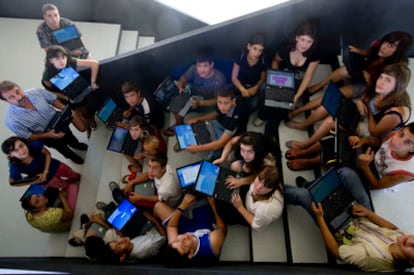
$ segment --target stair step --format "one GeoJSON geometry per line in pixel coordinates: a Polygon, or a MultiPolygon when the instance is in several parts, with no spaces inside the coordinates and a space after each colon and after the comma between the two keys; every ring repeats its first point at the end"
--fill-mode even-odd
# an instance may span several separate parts
{"type": "Polygon", "coordinates": [[[135,50],[137,48],[138,42],[138,37],[139,33],[138,31],[128,30],[122,30],[121,33],[120,41],[118,49],[118,54],[121,54],[126,52],[135,50]]]}
{"type": "Polygon", "coordinates": [[[139,36],[138,41],[138,49],[139,49],[152,45],[155,41],[155,37],[151,36],[139,36]]]}

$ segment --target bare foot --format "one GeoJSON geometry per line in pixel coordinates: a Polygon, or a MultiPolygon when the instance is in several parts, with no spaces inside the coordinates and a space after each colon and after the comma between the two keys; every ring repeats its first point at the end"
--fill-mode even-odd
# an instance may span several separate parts
{"type": "Polygon", "coordinates": [[[292,121],[290,121],[284,124],[287,126],[287,127],[297,129],[303,130],[307,130],[307,126],[302,123],[304,122],[299,122],[291,120],[292,121]]]}
{"type": "Polygon", "coordinates": [[[319,91],[323,88],[323,84],[322,86],[321,83],[319,83],[314,85],[313,85],[308,88],[308,90],[309,94],[313,94],[319,91]]]}
{"type": "Polygon", "coordinates": [[[309,154],[306,149],[289,149],[285,154],[285,158],[289,160],[301,158],[308,156],[309,154]]]}
{"type": "Polygon", "coordinates": [[[294,171],[303,170],[307,170],[311,169],[316,165],[309,159],[294,159],[296,160],[291,160],[287,162],[287,167],[292,170],[294,171]]]}
{"type": "Polygon", "coordinates": [[[307,145],[305,141],[298,141],[290,140],[292,141],[287,141],[286,143],[286,147],[290,148],[291,149],[303,149],[307,147],[307,145]]]}

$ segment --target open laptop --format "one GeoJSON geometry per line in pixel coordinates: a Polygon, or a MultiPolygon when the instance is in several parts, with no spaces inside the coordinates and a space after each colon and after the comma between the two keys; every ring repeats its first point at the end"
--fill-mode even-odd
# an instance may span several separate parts
{"type": "Polygon", "coordinates": [[[193,163],[177,168],[176,171],[180,186],[185,191],[190,191],[194,189],[194,185],[197,179],[198,174],[201,164],[200,160],[197,162],[193,163]]]}
{"type": "Polygon", "coordinates": [[[103,106],[100,109],[97,114],[97,117],[106,125],[111,128],[115,127],[115,122],[122,121],[123,117],[123,109],[118,107],[114,100],[113,99],[109,97],[105,102],[103,106]]]}
{"type": "Polygon", "coordinates": [[[349,51],[349,45],[347,41],[341,36],[342,49],[342,53],[343,63],[347,69],[349,75],[355,80],[364,80],[363,74],[364,66],[364,57],[358,54],[349,51]]]}
{"type": "Polygon", "coordinates": [[[89,94],[93,91],[90,85],[76,70],[69,66],[62,69],[59,73],[52,77],[49,81],[56,87],[64,94],[76,103],[77,103],[83,100],[85,96],[89,94]]]}
{"type": "Polygon", "coordinates": [[[232,176],[237,177],[237,173],[228,169],[219,166],[205,160],[203,160],[200,167],[195,184],[194,189],[196,191],[226,202],[231,203],[232,198],[233,194],[238,193],[240,189],[228,189],[225,182],[228,176],[232,176]]]}
{"type": "Polygon", "coordinates": [[[199,145],[205,144],[210,142],[216,139],[216,135],[215,131],[213,127],[209,121],[199,121],[199,122],[192,124],[175,125],[175,131],[178,142],[179,148],[182,150],[188,148],[190,144],[199,145]]]}
{"type": "Polygon", "coordinates": [[[120,231],[122,231],[122,230],[125,226],[132,218],[138,211],[138,208],[126,199],[124,199],[117,207],[107,219],[108,224],[109,223],[115,228],[120,231]]]}
{"type": "Polygon", "coordinates": [[[156,195],[156,192],[153,180],[150,180],[140,183],[134,185],[133,192],[138,193],[144,196],[152,196],[156,195]]]}
{"type": "Polygon", "coordinates": [[[123,153],[125,144],[129,133],[129,130],[125,128],[117,126],[115,126],[112,133],[107,146],[106,148],[107,150],[119,153],[123,153]]]}
{"type": "Polygon", "coordinates": [[[23,184],[30,183],[34,181],[39,179],[39,176],[37,175],[33,176],[26,176],[21,178],[21,179],[15,180],[9,184],[13,186],[15,185],[18,185],[23,184]]]}
{"type": "Polygon", "coordinates": [[[45,132],[47,132],[53,129],[56,133],[61,132],[62,132],[67,128],[68,128],[71,121],[72,112],[71,111],[70,105],[66,105],[62,111],[57,111],[55,114],[49,122],[44,131],[45,132]]]}
{"type": "Polygon", "coordinates": [[[53,31],[53,35],[57,43],[58,44],[67,49],[72,50],[78,49],[84,46],[80,38],[80,35],[75,25],[70,25],[53,31]]]}
{"type": "Polygon", "coordinates": [[[321,203],[323,208],[325,221],[333,232],[336,232],[351,221],[353,217],[351,213],[352,207],[356,202],[349,192],[345,188],[337,173],[336,169],[333,168],[312,183],[312,185],[308,187],[308,189],[313,199],[317,203],[321,203]]]}
{"type": "Polygon", "coordinates": [[[265,106],[270,107],[274,107],[286,109],[294,109],[295,105],[293,101],[296,93],[295,86],[295,77],[293,72],[277,70],[267,69],[267,77],[265,93],[265,106]]]}
{"type": "Polygon", "coordinates": [[[166,77],[158,87],[153,93],[155,97],[166,109],[183,117],[187,114],[191,107],[191,99],[192,97],[190,89],[184,89],[184,91],[180,93],[175,83],[170,77],[166,77]]]}

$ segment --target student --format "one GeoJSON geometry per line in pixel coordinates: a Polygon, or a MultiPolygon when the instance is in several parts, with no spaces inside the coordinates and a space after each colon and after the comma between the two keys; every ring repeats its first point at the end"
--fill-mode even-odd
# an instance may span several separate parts
{"type": "MultiPolygon", "coordinates": [[[[298,27],[293,38],[289,42],[287,46],[285,45],[278,50],[272,61],[272,69],[283,70],[287,70],[295,74],[295,85],[296,93],[294,99],[294,103],[296,104],[309,86],[319,63],[319,57],[315,50],[317,41],[317,29],[315,25],[309,22],[305,22],[298,27]]],[[[265,134],[274,135],[272,136],[278,137],[278,128],[281,120],[287,117],[288,110],[279,108],[268,108],[264,107],[258,112],[258,119],[254,124],[259,126],[263,124],[263,120],[267,120],[268,122],[265,128],[265,134]]]]}
{"type": "MultiPolygon", "coordinates": [[[[414,152],[414,124],[413,122],[399,130],[393,131],[381,145],[379,149],[376,153],[369,146],[365,153],[360,154],[358,158],[359,162],[359,166],[363,173],[370,187],[374,189],[378,189],[387,188],[403,182],[414,180],[414,160],[413,156],[414,152]],[[371,169],[372,163],[373,161],[375,165],[375,170],[371,169]]],[[[374,146],[379,144],[380,139],[362,138],[355,136],[351,136],[349,140],[354,149],[360,148],[364,145],[374,146]]]]}
{"type": "Polygon", "coordinates": [[[192,209],[192,218],[190,219],[182,215],[195,203],[195,197],[190,194],[186,194],[176,210],[163,202],[159,202],[155,205],[154,210],[155,215],[163,221],[163,225],[166,225],[168,244],[169,245],[162,255],[163,260],[166,265],[172,266],[201,265],[210,264],[218,261],[222,246],[223,246],[227,231],[227,227],[219,215],[217,211],[214,198],[208,197],[208,204],[192,209]]]}
{"type": "MultiPolygon", "coordinates": [[[[46,52],[45,70],[43,74],[42,81],[43,86],[48,90],[56,94],[61,101],[66,103],[73,102],[50,82],[50,79],[60,72],[63,68],[71,67],[76,70],[83,68],[90,68],[91,73],[90,80],[92,90],[97,90],[99,87],[97,83],[97,79],[99,68],[99,63],[95,60],[87,60],[72,58],[67,50],[60,46],[55,45],[49,47],[46,52]]],[[[94,119],[94,110],[88,110],[88,105],[85,101],[92,96],[88,96],[80,102],[76,102],[76,104],[72,104],[74,111],[74,116],[73,120],[74,124],[79,131],[88,131],[88,137],[89,137],[92,129],[96,128],[96,123],[94,119]]]]}
{"type": "MultiPolygon", "coordinates": [[[[199,50],[197,56],[195,65],[191,65],[188,69],[179,79],[177,83],[178,90],[179,89],[181,93],[187,83],[191,83],[191,89],[193,94],[195,95],[192,99],[191,108],[200,111],[204,110],[207,111],[212,109],[216,102],[216,93],[224,88],[226,84],[226,79],[223,73],[214,68],[214,62],[211,53],[211,49],[204,48],[199,50]]],[[[164,132],[165,135],[170,136],[174,136],[174,125],[167,128],[164,132]]],[[[184,117],[179,116],[178,114],[174,114],[176,122],[175,125],[179,125],[184,123],[184,117]]]]}
{"type": "MultiPolygon", "coordinates": [[[[2,142],[2,151],[8,156],[9,162],[9,183],[13,186],[20,186],[36,184],[41,184],[46,187],[52,187],[64,190],[74,188],[78,189],[78,187],[74,187],[71,185],[79,185],[80,175],[65,164],[51,157],[50,151],[46,149],[40,141],[32,141],[30,142],[23,138],[11,137],[2,142]],[[22,173],[27,174],[28,177],[38,176],[38,179],[31,182],[19,184],[14,183],[22,178],[22,173]]],[[[68,201],[72,206],[76,200],[76,192],[68,192],[68,201]]]]}
{"type": "Polygon", "coordinates": [[[6,125],[16,136],[28,139],[30,141],[37,140],[41,140],[44,144],[57,150],[65,157],[70,159],[77,164],[83,164],[84,160],[67,146],[69,146],[75,149],[86,151],[88,147],[86,144],[79,142],[68,127],[61,132],[56,133],[53,129],[47,132],[44,132],[48,124],[55,114],[55,108],[63,110],[64,106],[53,93],[47,91],[42,89],[31,89],[24,91],[15,83],[8,81],[4,81],[0,83],[0,99],[6,101],[10,105],[6,115],[6,125]]]}
{"type": "Polygon", "coordinates": [[[201,121],[210,121],[215,131],[216,139],[209,143],[200,145],[191,144],[186,150],[189,152],[194,153],[206,151],[210,151],[209,159],[213,160],[220,156],[221,150],[234,134],[244,132],[246,129],[248,116],[245,107],[239,98],[235,97],[234,89],[227,88],[217,92],[217,97],[216,110],[206,115],[191,119],[186,123],[192,124],[201,121]]]}
{"type": "Polygon", "coordinates": [[[154,204],[159,201],[163,201],[174,208],[180,201],[182,197],[182,191],[178,181],[177,173],[167,163],[167,156],[164,154],[157,154],[149,158],[148,166],[148,170],[140,175],[132,181],[128,182],[123,191],[131,202],[137,205],[144,202],[154,204]],[[157,193],[155,196],[146,196],[133,192],[134,185],[147,181],[148,179],[153,180],[157,193]]]}
{"type": "Polygon", "coordinates": [[[68,231],[70,229],[73,216],[73,212],[75,204],[70,205],[67,199],[66,191],[60,191],[54,188],[47,188],[43,194],[32,194],[26,197],[22,201],[22,208],[26,210],[26,219],[31,226],[38,229],[43,232],[48,233],[55,233],[68,231]],[[60,203],[56,206],[54,205],[58,197],[60,203]]]}
{"type": "MultiPolygon", "coordinates": [[[[365,89],[370,85],[372,80],[377,78],[385,66],[395,63],[403,63],[408,65],[408,52],[412,44],[413,39],[411,34],[397,31],[386,34],[381,40],[374,41],[370,49],[359,49],[351,45],[349,51],[360,55],[364,58],[363,62],[365,65],[363,73],[364,79],[351,79],[351,84],[339,88],[346,98],[360,99],[363,94],[365,89]]],[[[289,119],[291,119],[286,125],[289,127],[300,129],[306,129],[318,121],[324,118],[328,115],[327,111],[321,104],[322,97],[319,97],[300,107],[289,113],[289,119]],[[309,117],[304,122],[292,121],[293,118],[301,112],[307,111],[315,109],[309,117]]],[[[336,82],[347,79],[351,76],[344,65],[333,72],[330,76],[319,83],[313,86],[309,89],[310,93],[314,93],[329,84],[330,81],[336,82]]]]}
{"type": "Polygon", "coordinates": [[[141,117],[146,120],[146,122],[157,127],[160,130],[164,125],[164,116],[163,109],[155,99],[151,96],[143,94],[138,87],[137,84],[128,81],[123,84],[121,89],[125,100],[130,107],[129,109],[125,110],[123,114],[124,118],[129,119],[133,116],[137,115],[141,117]]]}
{"type": "MultiPolygon", "coordinates": [[[[357,103],[358,111],[367,118],[359,123],[356,134],[360,136],[366,137],[370,136],[382,138],[388,135],[392,130],[399,129],[407,122],[410,116],[411,105],[409,96],[406,90],[410,77],[410,71],[408,67],[400,63],[387,65],[377,79],[370,87],[362,98],[357,103]]],[[[291,159],[293,155],[299,155],[301,150],[305,150],[312,147],[334,127],[334,121],[332,117],[328,117],[311,137],[305,141],[287,141],[286,146],[292,149],[287,152],[287,157],[291,159]]],[[[293,170],[309,169],[312,163],[302,159],[295,159],[288,162],[288,167],[293,170]]]]}
{"type": "MultiPolygon", "coordinates": [[[[42,6],[42,12],[44,21],[37,27],[36,34],[40,44],[40,47],[46,51],[49,47],[53,45],[57,45],[57,41],[55,39],[53,35],[53,31],[71,25],[75,25],[72,21],[66,18],[60,17],[59,10],[54,4],[48,3],[42,6]]],[[[81,48],[70,51],[70,55],[76,58],[86,59],[90,56],[88,51],[85,47],[81,47],[81,48]]]]}
{"type": "Polygon", "coordinates": [[[258,108],[259,102],[259,91],[261,90],[262,86],[266,79],[266,65],[263,53],[266,43],[266,38],[264,34],[260,33],[257,33],[251,36],[245,48],[238,59],[234,62],[231,78],[233,84],[236,91],[236,96],[240,96],[243,98],[244,102],[247,107],[250,114],[258,108]]]}

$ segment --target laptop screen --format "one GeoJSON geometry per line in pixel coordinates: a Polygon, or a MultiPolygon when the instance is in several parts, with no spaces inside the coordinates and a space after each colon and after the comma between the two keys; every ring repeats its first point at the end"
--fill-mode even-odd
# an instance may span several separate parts
{"type": "Polygon", "coordinates": [[[310,192],[315,202],[319,203],[332,194],[342,183],[337,174],[337,172],[335,169],[331,169],[329,172],[322,176],[313,183],[309,189],[310,192]]]}
{"type": "Polygon", "coordinates": [[[213,197],[214,193],[215,187],[220,170],[220,167],[204,160],[201,165],[199,173],[196,181],[195,190],[213,197]]]}
{"type": "Polygon", "coordinates": [[[165,106],[169,106],[173,97],[179,93],[179,91],[176,85],[173,80],[169,77],[167,77],[159,86],[154,93],[154,94],[156,98],[161,104],[165,106]]]}
{"type": "Polygon", "coordinates": [[[196,182],[197,176],[201,165],[200,161],[196,163],[190,164],[183,167],[179,168],[176,169],[179,182],[182,188],[186,188],[192,185],[196,182]]]}
{"type": "Polygon", "coordinates": [[[338,87],[332,82],[330,82],[327,89],[325,93],[321,104],[322,104],[331,116],[336,117],[337,113],[342,101],[342,94],[338,87]]]}
{"type": "Polygon", "coordinates": [[[285,71],[273,70],[268,70],[267,73],[267,83],[268,85],[280,87],[294,89],[294,73],[285,71]]]}
{"type": "Polygon", "coordinates": [[[111,115],[117,107],[116,103],[114,102],[112,98],[108,98],[104,105],[98,113],[97,115],[99,119],[105,123],[107,122],[111,115]]]}
{"type": "Polygon", "coordinates": [[[192,144],[197,145],[197,142],[192,128],[191,125],[187,124],[182,124],[184,125],[179,125],[175,126],[175,130],[178,142],[181,149],[183,149],[187,148],[192,144]]]}
{"type": "Polygon", "coordinates": [[[69,66],[70,67],[66,67],[63,69],[57,74],[50,79],[50,82],[54,85],[60,90],[62,91],[68,86],[75,80],[79,77],[79,73],[71,67],[69,66]]]}
{"type": "Polygon", "coordinates": [[[118,206],[112,214],[107,218],[107,222],[109,223],[117,229],[122,230],[125,225],[132,217],[138,210],[139,209],[126,199],[124,199],[118,206]]]}
{"type": "Polygon", "coordinates": [[[78,38],[79,38],[79,34],[77,29],[75,25],[70,25],[65,27],[54,31],[53,33],[58,44],[60,44],[73,39],[78,38]]]}
{"type": "Polygon", "coordinates": [[[117,126],[116,125],[113,131],[108,144],[107,149],[108,150],[120,153],[123,151],[123,147],[127,136],[129,132],[129,130],[125,128],[117,126]]]}

